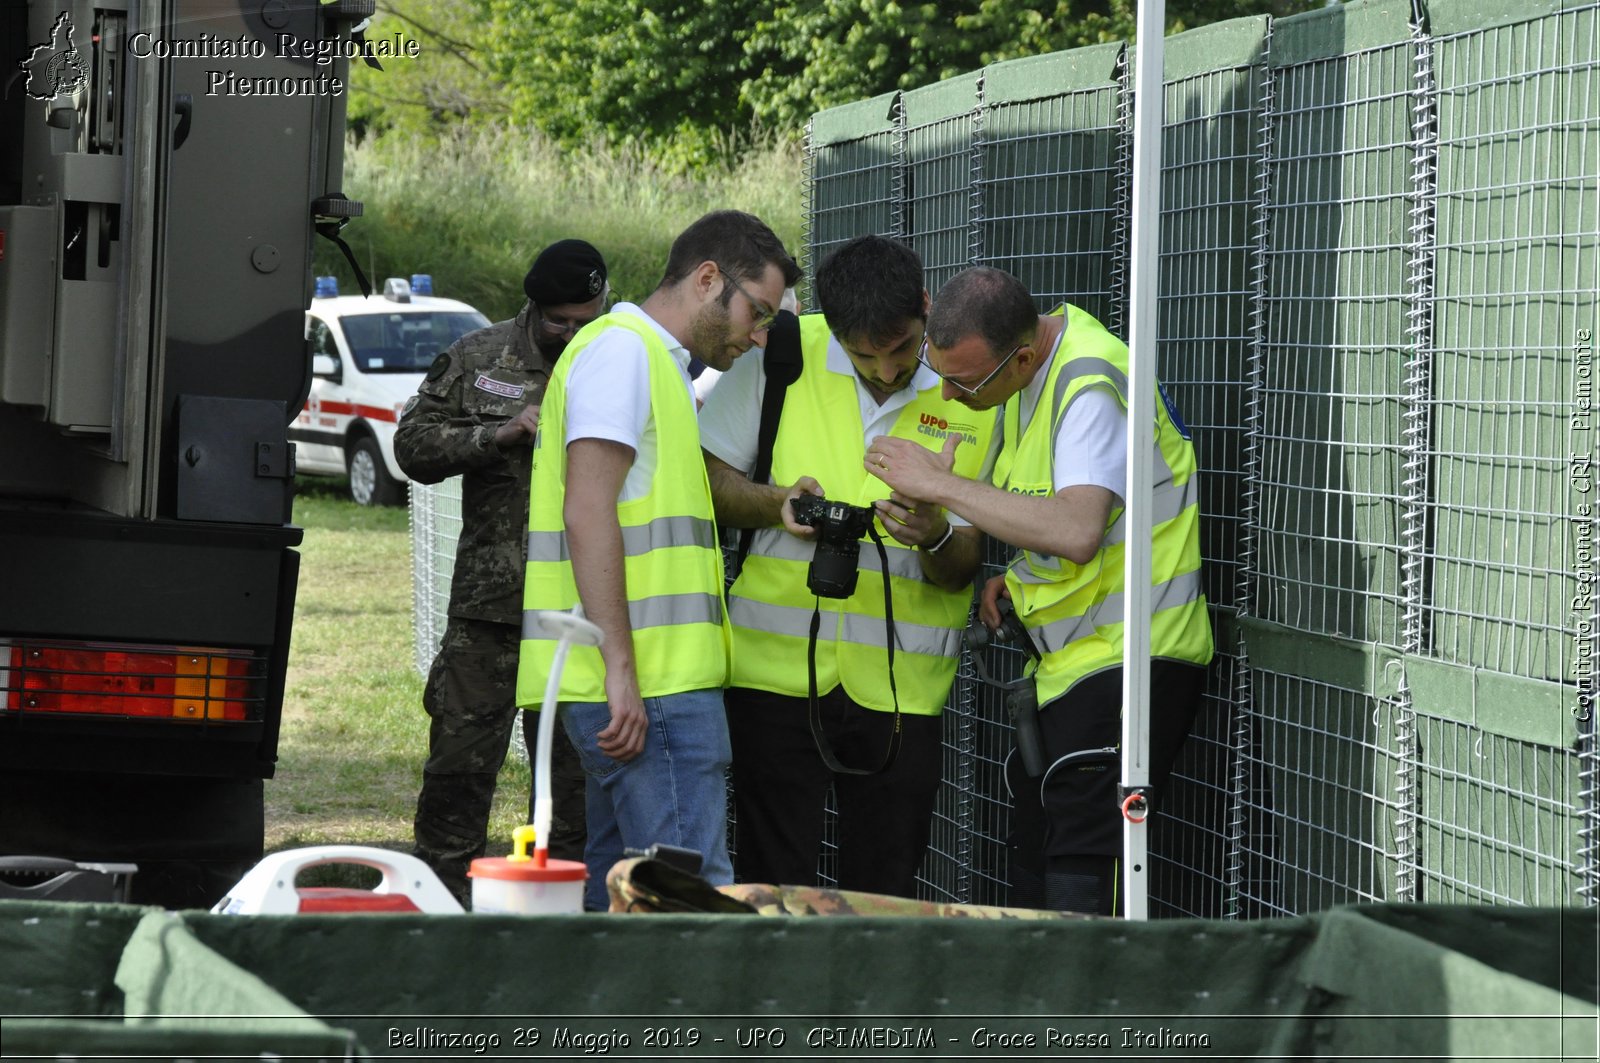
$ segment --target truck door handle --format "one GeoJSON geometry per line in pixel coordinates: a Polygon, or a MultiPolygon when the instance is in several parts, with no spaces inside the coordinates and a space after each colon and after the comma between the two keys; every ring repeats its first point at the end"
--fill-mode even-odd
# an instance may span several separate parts
{"type": "Polygon", "coordinates": [[[172,150],[177,151],[186,140],[191,128],[192,118],[192,95],[188,93],[179,93],[175,95],[174,111],[178,118],[177,125],[173,135],[173,143],[172,150]]]}

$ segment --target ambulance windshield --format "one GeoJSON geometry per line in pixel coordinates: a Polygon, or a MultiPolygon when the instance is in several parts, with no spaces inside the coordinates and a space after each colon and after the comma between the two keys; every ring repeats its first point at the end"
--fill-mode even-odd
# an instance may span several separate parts
{"type": "Polygon", "coordinates": [[[475,312],[447,311],[342,315],[340,323],[358,368],[362,373],[414,373],[426,371],[436,358],[460,336],[489,324],[484,316],[475,312]]]}

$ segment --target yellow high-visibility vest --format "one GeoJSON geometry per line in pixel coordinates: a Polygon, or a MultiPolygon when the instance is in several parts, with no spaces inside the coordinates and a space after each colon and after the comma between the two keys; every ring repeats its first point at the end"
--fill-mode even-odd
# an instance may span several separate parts
{"type": "MultiPolygon", "coordinates": [[[[806,588],[806,575],[816,546],[777,527],[757,530],[742,571],[728,594],[735,644],[732,684],[801,698],[808,694],[807,652],[810,618],[818,599],[806,588]]],[[[772,483],[789,484],[808,474],[821,483],[829,498],[865,507],[889,496],[889,487],[863,470],[865,447],[854,375],[828,371],[829,327],[821,314],[800,317],[804,370],[786,392],[782,421],[773,448],[772,483]]],[[[924,579],[916,549],[897,544],[877,523],[887,551],[896,641],[895,676],[902,712],[935,716],[940,710],[952,684],[972,590],[946,591],[924,579]]],[[[862,540],[857,587],[848,599],[820,599],[822,623],[817,644],[816,663],[819,693],[830,691],[842,682],[850,698],[867,708],[889,712],[895,707],[888,680],[882,565],[874,542],[862,540]]],[[[969,478],[978,475],[989,446],[994,417],[941,399],[938,385],[917,393],[898,413],[890,434],[940,451],[948,434],[961,435],[954,471],[969,478]]]]}
{"type": "MultiPolygon", "coordinates": [[[[1005,576],[1018,615],[1043,655],[1036,678],[1038,699],[1043,706],[1089,674],[1123,663],[1125,511],[1113,508],[1099,552],[1087,565],[1021,550],[1005,576]]],[[[1157,407],[1152,558],[1152,657],[1207,664],[1213,653],[1211,628],[1200,583],[1199,517],[1195,451],[1162,392],[1157,407]]],[[[1007,402],[1001,419],[1003,440],[992,481],[1005,490],[1035,496],[1053,496],[1054,445],[1068,408],[1087,388],[1102,387],[1112,391],[1125,411],[1128,406],[1128,348],[1091,316],[1077,307],[1064,305],[1053,313],[1065,316],[1065,330],[1045,380],[1034,415],[1024,430],[1020,423],[1020,401],[1007,402]]]]}
{"type": "MultiPolygon", "coordinates": [[[[708,481],[701,453],[695,403],[667,346],[646,320],[631,313],[610,313],[580,330],[563,354],[545,392],[534,448],[524,599],[524,617],[517,683],[517,704],[539,706],[552,664],[556,640],[540,630],[535,613],[542,610],[570,610],[578,600],[563,515],[567,470],[565,397],[569,375],[592,341],[607,328],[624,328],[641,336],[648,354],[650,414],[656,425],[656,464],[648,491],[638,498],[618,502],[630,623],[641,697],[656,697],[726,685],[730,640],[723,596],[723,572],[708,481]]],[[[559,695],[563,701],[605,701],[604,663],[597,647],[572,646],[563,670],[559,695]]]]}

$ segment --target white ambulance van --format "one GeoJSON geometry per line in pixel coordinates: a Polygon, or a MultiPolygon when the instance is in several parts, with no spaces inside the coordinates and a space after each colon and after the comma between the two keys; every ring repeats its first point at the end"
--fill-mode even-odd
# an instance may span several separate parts
{"type": "Polygon", "coordinates": [[[410,280],[389,278],[381,293],[368,297],[338,295],[335,277],[317,277],[315,296],[306,316],[306,332],[313,354],[313,383],[306,404],[288,431],[296,446],[297,473],[348,476],[351,497],[361,505],[397,505],[405,502],[407,480],[394,458],[393,440],[399,413],[439,354],[462,335],[490,324],[485,316],[464,302],[434,297],[429,275],[413,275],[410,280]]]}

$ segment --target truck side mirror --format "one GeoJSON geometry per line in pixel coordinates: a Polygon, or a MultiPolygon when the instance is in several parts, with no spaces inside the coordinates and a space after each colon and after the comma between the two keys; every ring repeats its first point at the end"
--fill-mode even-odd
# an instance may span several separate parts
{"type": "Polygon", "coordinates": [[[312,368],[313,376],[328,379],[338,383],[342,377],[342,371],[339,359],[334,356],[320,353],[313,355],[312,368]]]}

